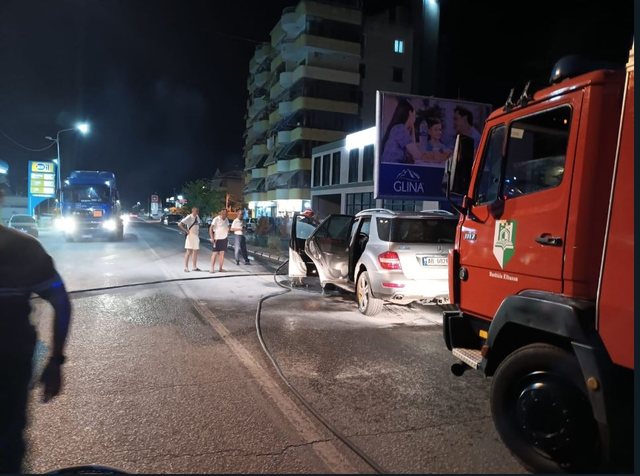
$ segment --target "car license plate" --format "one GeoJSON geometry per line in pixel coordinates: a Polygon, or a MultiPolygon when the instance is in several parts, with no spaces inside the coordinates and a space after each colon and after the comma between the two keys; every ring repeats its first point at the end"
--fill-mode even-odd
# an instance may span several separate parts
{"type": "Polygon", "coordinates": [[[423,256],[422,259],[422,265],[425,266],[444,266],[448,265],[448,257],[441,257],[423,256]]]}
{"type": "Polygon", "coordinates": [[[93,217],[102,217],[102,210],[94,210],[93,213],[93,217]]]}

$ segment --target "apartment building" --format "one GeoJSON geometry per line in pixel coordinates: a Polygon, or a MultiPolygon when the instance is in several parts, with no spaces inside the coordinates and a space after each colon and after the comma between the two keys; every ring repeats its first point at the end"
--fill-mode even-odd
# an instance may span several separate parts
{"type": "Polygon", "coordinates": [[[274,216],[301,210],[310,204],[311,150],[315,146],[341,139],[346,133],[360,129],[360,75],[362,24],[362,12],[358,1],[317,1],[301,0],[296,5],[285,9],[280,20],[271,31],[270,40],[258,46],[249,66],[248,91],[244,155],[247,180],[244,190],[244,198],[255,216],[274,216]]]}

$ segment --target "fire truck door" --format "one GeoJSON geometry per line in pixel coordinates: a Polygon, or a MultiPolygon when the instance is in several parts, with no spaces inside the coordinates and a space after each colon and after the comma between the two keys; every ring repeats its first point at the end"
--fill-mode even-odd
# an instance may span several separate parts
{"type": "Polygon", "coordinates": [[[572,117],[579,117],[580,93],[568,95],[561,105],[544,103],[521,117],[506,123],[492,125],[484,145],[482,160],[476,167],[471,193],[471,204],[463,225],[460,244],[460,265],[467,270],[467,279],[460,282],[461,308],[486,317],[494,316],[503,298],[529,288],[562,293],[563,261],[572,168],[576,144],[575,131],[572,135],[572,117]]]}

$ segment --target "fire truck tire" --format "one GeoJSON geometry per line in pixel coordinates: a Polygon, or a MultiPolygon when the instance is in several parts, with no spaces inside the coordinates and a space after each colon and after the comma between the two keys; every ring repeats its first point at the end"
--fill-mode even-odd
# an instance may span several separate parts
{"type": "Polygon", "coordinates": [[[367,272],[363,271],[358,277],[356,287],[356,297],[359,311],[366,316],[373,316],[380,313],[383,308],[383,300],[375,298],[372,294],[371,289],[371,283],[367,272]]]}
{"type": "Polygon", "coordinates": [[[536,343],[518,349],[505,358],[498,368],[494,376],[491,389],[491,407],[494,423],[503,442],[528,470],[547,473],[570,472],[591,472],[597,470],[601,462],[601,446],[599,436],[579,364],[572,354],[556,346],[543,343],[536,343]]]}

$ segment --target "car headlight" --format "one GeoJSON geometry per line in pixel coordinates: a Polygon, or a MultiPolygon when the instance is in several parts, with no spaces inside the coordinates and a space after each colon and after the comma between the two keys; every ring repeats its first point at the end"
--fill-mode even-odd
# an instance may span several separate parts
{"type": "Polygon", "coordinates": [[[103,225],[104,228],[109,231],[114,231],[116,228],[116,223],[114,219],[109,219],[104,222],[103,225]]]}

